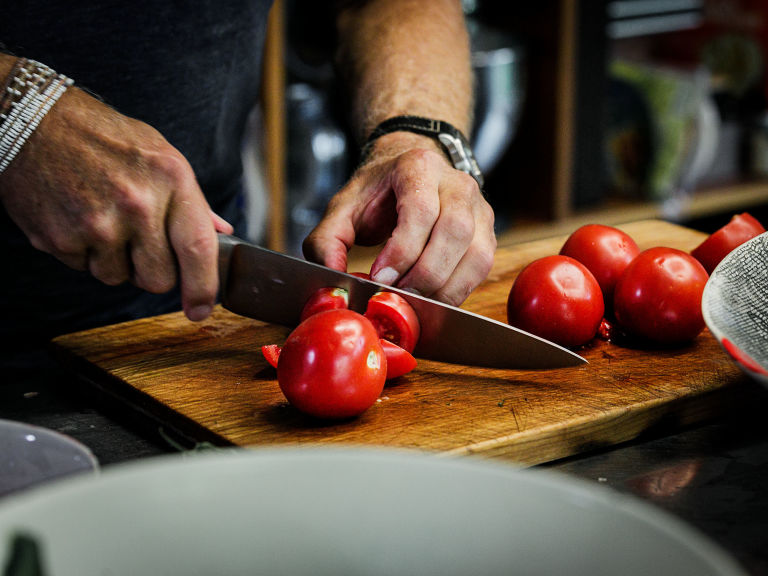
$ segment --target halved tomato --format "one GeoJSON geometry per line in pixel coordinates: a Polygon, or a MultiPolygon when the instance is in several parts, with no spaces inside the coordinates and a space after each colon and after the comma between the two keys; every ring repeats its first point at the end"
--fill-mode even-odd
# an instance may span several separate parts
{"type": "Polygon", "coordinates": [[[708,274],[712,273],[716,267],[725,256],[737,247],[748,240],[766,231],[760,222],[748,213],[734,215],[728,223],[711,235],[690,253],[704,266],[708,274]]]}
{"type": "Polygon", "coordinates": [[[375,294],[369,299],[365,313],[365,317],[369,319],[377,330],[380,338],[390,341],[411,353],[417,344],[420,334],[420,325],[417,315],[409,303],[401,295],[388,291],[382,291],[375,294]]]}

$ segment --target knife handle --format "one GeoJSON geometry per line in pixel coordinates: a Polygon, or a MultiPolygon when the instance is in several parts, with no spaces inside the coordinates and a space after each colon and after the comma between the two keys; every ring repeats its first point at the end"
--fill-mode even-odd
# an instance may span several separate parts
{"type": "Polygon", "coordinates": [[[218,233],[218,263],[219,285],[220,292],[222,291],[227,281],[229,273],[229,267],[233,250],[235,246],[241,243],[242,241],[234,236],[218,233]]]}

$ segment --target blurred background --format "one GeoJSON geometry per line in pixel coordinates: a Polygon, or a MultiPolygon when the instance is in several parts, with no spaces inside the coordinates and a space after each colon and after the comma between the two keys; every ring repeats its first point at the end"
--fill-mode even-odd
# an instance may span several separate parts
{"type": "MultiPolygon", "coordinates": [[[[515,3],[487,0],[463,1],[471,37],[477,96],[472,144],[486,177],[486,194],[496,211],[500,245],[569,232],[585,222],[615,224],[645,218],[662,218],[709,231],[721,226],[734,213],[748,211],[765,221],[768,192],[768,3],[756,0],[545,0],[532,3],[515,3]]],[[[267,51],[264,107],[253,113],[254,133],[267,136],[246,143],[244,154],[252,217],[250,236],[276,249],[300,255],[301,241],[317,222],[329,197],[341,187],[357,164],[359,145],[347,131],[343,99],[334,78],[330,47],[317,24],[327,17],[317,3],[277,0],[270,29],[271,52],[267,51]]]]}

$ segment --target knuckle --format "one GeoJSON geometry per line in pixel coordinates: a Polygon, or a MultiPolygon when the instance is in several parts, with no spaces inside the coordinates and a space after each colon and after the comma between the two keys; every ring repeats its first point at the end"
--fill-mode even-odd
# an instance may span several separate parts
{"type": "Polygon", "coordinates": [[[116,286],[121,284],[127,280],[127,274],[117,273],[119,272],[107,272],[93,273],[92,271],[92,275],[105,284],[111,286],[116,286]]]}
{"type": "MultiPolygon", "coordinates": [[[[414,220],[414,224],[421,227],[431,227],[441,215],[439,206],[424,195],[418,195],[408,200],[411,209],[408,213],[407,218],[414,220]]],[[[404,213],[404,218],[406,218],[404,213]]]]}
{"type": "Polygon", "coordinates": [[[494,251],[482,250],[475,254],[475,266],[478,272],[478,276],[483,280],[489,274],[493,266],[494,260],[494,251]]]}
{"type": "Polygon", "coordinates": [[[119,242],[120,233],[115,219],[109,214],[100,213],[102,214],[96,214],[89,218],[83,221],[84,233],[88,239],[89,243],[100,248],[112,246],[119,242]]]}
{"type": "Polygon", "coordinates": [[[38,236],[37,244],[40,246],[40,249],[57,257],[69,257],[77,255],[84,252],[84,248],[74,235],[58,234],[48,236],[45,240],[38,236]]]}
{"type": "Polygon", "coordinates": [[[438,299],[448,304],[459,307],[463,303],[472,291],[473,287],[469,283],[464,283],[451,292],[441,292],[436,295],[438,299]]]}
{"type": "Polygon", "coordinates": [[[191,166],[180,152],[174,148],[168,147],[164,152],[157,155],[156,160],[158,169],[173,181],[178,182],[186,182],[191,176],[191,166]]]}
{"type": "Polygon", "coordinates": [[[178,256],[180,260],[185,262],[190,261],[209,261],[216,253],[217,245],[211,242],[207,236],[199,235],[194,235],[188,240],[175,247],[178,256]]]}
{"type": "Polygon", "coordinates": [[[419,285],[421,286],[421,290],[427,295],[433,294],[446,282],[448,271],[443,268],[445,267],[431,267],[428,269],[423,269],[419,271],[419,285]]]}
{"type": "Polygon", "coordinates": [[[151,178],[165,181],[173,187],[186,183],[195,178],[191,167],[183,154],[163,139],[149,151],[145,150],[138,152],[142,157],[141,163],[145,166],[151,178]]]}

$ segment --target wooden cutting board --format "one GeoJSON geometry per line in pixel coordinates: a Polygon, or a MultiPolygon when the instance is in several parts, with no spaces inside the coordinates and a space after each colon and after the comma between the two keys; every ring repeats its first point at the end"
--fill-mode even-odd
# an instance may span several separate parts
{"type": "MultiPolygon", "coordinates": [[[[61,336],[52,343],[60,358],[93,386],[150,417],[161,426],[195,441],[222,445],[259,446],[307,444],[351,444],[408,448],[450,454],[479,454],[510,459],[523,464],[540,463],[632,439],[655,428],[674,429],[707,419],[721,412],[745,381],[707,330],[686,347],[662,350],[629,349],[600,340],[580,351],[590,364],[572,368],[544,371],[498,370],[421,361],[415,371],[387,385],[379,401],[359,418],[339,423],[320,423],[302,415],[287,404],[278,387],[276,373],[260,355],[261,345],[283,342],[289,330],[238,316],[219,307],[208,321],[193,324],[177,313],[61,336]]],[[[506,296],[518,271],[533,259],[560,251],[564,237],[499,248],[491,275],[464,303],[466,309],[504,321],[506,296]]],[[[644,248],[661,244],[689,251],[705,237],[702,233],[659,221],[642,221],[622,226],[644,248]]]]}

